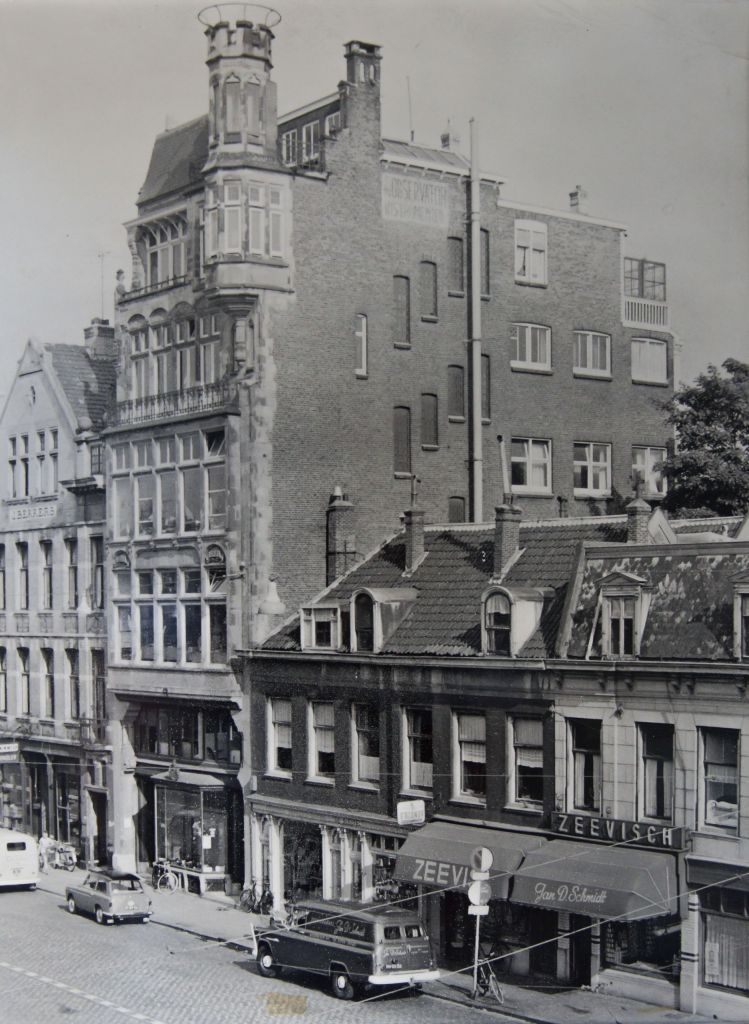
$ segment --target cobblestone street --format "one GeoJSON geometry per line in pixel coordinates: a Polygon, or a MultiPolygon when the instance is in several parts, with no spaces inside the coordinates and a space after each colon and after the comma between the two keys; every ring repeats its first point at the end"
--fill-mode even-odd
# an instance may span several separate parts
{"type": "Polygon", "coordinates": [[[0,898],[0,1000],[4,1024],[47,1024],[59,1020],[71,1020],[85,1024],[110,1024],[129,1020],[163,1024],[235,1024],[258,1021],[364,1021],[445,1024],[457,1021],[467,1024],[488,1020],[486,1013],[425,996],[397,995],[373,1002],[353,1004],[336,1002],[321,981],[302,979],[267,980],[258,976],[252,963],[240,953],[154,923],[101,927],[85,916],[69,916],[60,897],[48,892],[4,892],[0,898]]]}

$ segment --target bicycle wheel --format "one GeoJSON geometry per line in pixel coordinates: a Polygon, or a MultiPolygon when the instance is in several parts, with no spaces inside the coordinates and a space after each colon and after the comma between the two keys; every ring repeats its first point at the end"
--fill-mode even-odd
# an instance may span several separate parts
{"type": "Polygon", "coordinates": [[[477,986],[477,991],[479,995],[484,996],[488,991],[490,986],[489,973],[485,965],[481,964],[480,963],[478,971],[476,984],[477,986]]]}
{"type": "Polygon", "coordinates": [[[177,876],[173,871],[165,871],[158,880],[158,888],[160,891],[173,892],[177,889],[179,884],[177,876]]]}
{"type": "Polygon", "coordinates": [[[489,984],[489,988],[499,1004],[504,1006],[504,993],[502,988],[494,975],[490,970],[489,984]]]}

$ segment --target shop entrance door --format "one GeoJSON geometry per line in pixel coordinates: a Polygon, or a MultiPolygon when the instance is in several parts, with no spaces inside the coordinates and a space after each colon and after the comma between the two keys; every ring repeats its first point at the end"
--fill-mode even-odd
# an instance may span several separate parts
{"type": "Polygon", "coordinates": [[[89,790],[96,830],[93,845],[93,854],[96,861],[100,866],[108,863],[107,839],[107,798],[105,793],[89,790]]]}
{"type": "Polygon", "coordinates": [[[570,981],[577,986],[589,986],[591,982],[591,933],[590,929],[591,921],[589,917],[572,914],[570,918],[570,932],[570,981]]]}

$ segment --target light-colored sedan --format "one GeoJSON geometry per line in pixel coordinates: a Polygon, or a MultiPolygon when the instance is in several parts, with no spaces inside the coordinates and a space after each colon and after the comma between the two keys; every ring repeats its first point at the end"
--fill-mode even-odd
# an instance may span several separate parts
{"type": "Polygon", "coordinates": [[[73,914],[80,911],[92,914],[99,924],[110,924],[116,921],[135,920],[147,922],[152,914],[151,902],[143,887],[138,875],[104,869],[89,872],[81,885],[66,887],[65,895],[69,912],[73,914]]]}

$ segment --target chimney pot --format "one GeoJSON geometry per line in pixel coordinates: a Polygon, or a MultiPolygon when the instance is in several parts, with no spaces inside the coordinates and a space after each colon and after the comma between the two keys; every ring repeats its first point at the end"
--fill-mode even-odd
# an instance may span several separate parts
{"type": "Polygon", "coordinates": [[[404,515],[404,523],[406,543],[405,572],[409,574],[413,572],[424,557],[424,511],[416,509],[408,509],[404,515]]]}
{"type": "Polygon", "coordinates": [[[497,578],[502,576],[511,560],[520,548],[519,534],[522,517],[522,511],[518,506],[505,504],[495,507],[494,556],[494,574],[497,578]]]}
{"type": "Polygon", "coordinates": [[[634,544],[649,544],[650,537],[648,527],[651,515],[651,506],[641,498],[636,498],[626,506],[627,522],[627,543],[634,544]]]}

